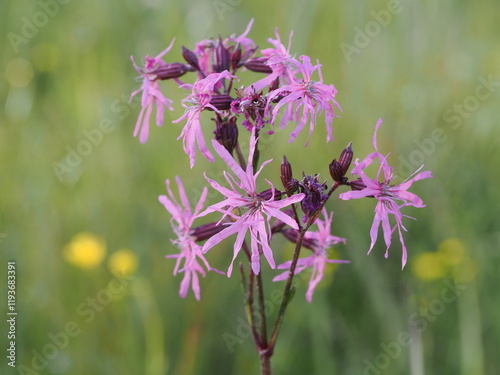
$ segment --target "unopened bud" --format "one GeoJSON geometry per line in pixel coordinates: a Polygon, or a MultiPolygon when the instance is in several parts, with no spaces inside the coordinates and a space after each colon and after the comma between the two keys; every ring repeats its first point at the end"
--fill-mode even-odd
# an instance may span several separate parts
{"type": "Polygon", "coordinates": [[[206,240],[223,230],[227,226],[217,223],[219,222],[211,222],[191,229],[190,234],[196,242],[206,240]]]}
{"type": "Polygon", "coordinates": [[[283,159],[283,160],[281,164],[281,181],[286,190],[286,188],[289,182],[292,180],[293,176],[292,169],[291,165],[285,155],[284,154],[283,159]]]}
{"type": "Polygon", "coordinates": [[[347,147],[343,150],[339,158],[339,162],[342,169],[342,173],[344,176],[347,172],[349,168],[352,161],[353,155],[353,151],[351,147],[352,143],[353,142],[350,142],[347,147]]]}
{"type": "Polygon", "coordinates": [[[226,110],[231,108],[231,104],[233,100],[229,95],[213,95],[209,103],[219,110],[226,110]]]}
{"type": "Polygon", "coordinates": [[[283,161],[281,165],[281,180],[286,192],[288,196],[291,196],[294,192],[298,190],[298,188],[299,184],[297,180],[293,179],[292,169],[291,165],[288,161],[288,159],[284,155],[283,160],[283,161]]]}
{"type": "Polygon", "coordinates": [[[244,62],[251,58],[254,55],[258,48],[256,47],[249,49],[244,52],[243,53],[242,55],[240,65],[242,61],[243,62],[244,62]]]}
{"type": "Polygon", "coordinates": [[[229,52],[227,48],[223,44],[221,37],[219,35],[219,40],[217,45],[215,48],[213,68],[214,72],[219,73],[229,69],[231,64],[229,52]]]}
{"type": "Polygon", "coordinates": [[[240,44],[238,43],[236,47],[233,52],[232,52],[230,57],[231,61],[231,68],[233,72],[237,70],[239,66],[241,60],[242,54],[242,52],[240,44]]]}
{"type": "Polygon", "coordinates": [[[214,119],[216,124],[216,130],[214,131],[215,139],[226,148],[227,151],[232,154],[235,147],[236,147],[238,140],[238,129],[236,123],[236,117],[230,117],[227,121],[227,119],[223,120],[218,114],[217,117],[214,119]]]}
{"type": "Polygon", "coordinates": [[[362,190],[366,188],[366,186],[360,178],[357,179],[352,181],[351,180],[348,184],[351,188],[351,190],[356,191],[362,190]]]}
{"type": "Polygon", "coordinates": [[[274,201],[282,200],[281,199],[283,193],[279,190],[270,188],[258,194],[258,197],[262,198],[262,199],[267,201],[271,199],[274,201]]]}
{"type": "Polygon", "coordinates": [[[275,79],[271,82],[269,86],[269,90],[267,91],[271,92],[275,90],[280,87],[279,86],[280,79],[279,77],[275,77],[277,78],[275,79]]]}
{"type": "Polygon", "coordinates": [[[330,174],[334,181],[339,182],[345,184],[348,178],[344,177],[348,170],[352,161],[353,155],[353,151],[351,147],[352,142],[341,152],[338,162],[335,158],[329,165],[330,174]]]}
{"type": "Polygon", "coordinates": [[[344,174],[342,172],[342,168],[340,163],[335,159],[329,164],[329,171],[331,176],[334,181],[339,182],[341,181],[344,176],[344,174]]]}
{"type": "Polygon", "coordinates": [[[186,62],[197,71],[200,71],[199,62],[198,64],[198,59],[194,52],[191,51],[183,46],[182,47],[182,55],[186,62]]]}
{"type": "Polygon", "coordinates": [[[163,64],[155,70],[148,73],[149,74],[153,74],[157,76],[157,79],[164,80],[176,78],[183,76],[186,72],[191,71],[190,67],[182,63],[174,62],[176,63],[167,63],[163,64]]]}
{"type": "Polygon", "coordinates": [[[252,58],[245,62],[244,66],[251,71],[260,73],[264,73],[268,74],[272,73],[272,69],[266,64],[267,60],[268,59],[264,57],[261,57],[257,58],[252,58]]]}

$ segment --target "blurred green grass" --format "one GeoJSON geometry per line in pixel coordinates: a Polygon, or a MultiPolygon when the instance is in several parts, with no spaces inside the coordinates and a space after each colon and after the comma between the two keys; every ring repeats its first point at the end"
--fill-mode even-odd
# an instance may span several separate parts
{"type": "MultiPolygon", "coordinates": [[[[458,238],[465,248],[468,261],[457,279],[468,288],[427,325],[380,374],[494,374],[500,366],[497,350],[500,345],[498,282],[499,269],[498,168],[499,162],[499,95],[496,90],[454,128],[442,115],[474,94],[479,77],[500,79],[499,4],[493,0],[474,3],[459,1],[401,2],[402,10],[348,63],[339,46],[342,42],[353,44],[356,26],[363,29],[374,16],[369,12],[387,9],[387,2],[243,1],[219,17],[212,2],[66,2],[18,51],[14,50],[8,33],[22,34],[23,18],[31,19],[41,8],[37,2],[1,2],[0,11],[2,85],[0,89],[0,155],[2,196],[0,200],[1,266],[5,271],[7,259],[17,261],[17,365],[31,366],[35,351],[41,352],[51,342],[48,335],[63,332],[68,322],[75,322],[81,330],[39,373],[54,374],[223,374],[259,373],[251,338],[235,345],[233,354],[224,342],[223,333],[236,334],[245,317],[236,275],[230,280],[212,273],[202,280],[202,302],[177,297],[180,278],[172,277],[174,262],[163,257],[173,251],[168,215],[156,199],[164,190],[164,180],[180,174],[186,186],[199,186],[201,171],[220,169],[199,157],[192,171],[177,139],[181,126],[168,123],[181,115],[181,95],[170,82],[165,85],[177,105],[161,129],[153,126],[148,144],[142,145],[131,136],[139,110],[136,104],[125,104],[138,82],[129,58],[158,53],[176,36],[176,46],[193,46],[196,40],[242,32],[251,17],[256,19],[250,36],[263,48],[278,26],[283,39],[294,29],[292,51],[321,60],[325,83],[335,83],[343,113],[334,122],[335,143],[324,144],[325,130],[319,126],[308,149],[302,150],[305,136],[289,146],[286,136],[274,138],[262,152],[261,159],[275,158],[264,175],[278,184],[279,159],[286,153],[296,172],[328,174],[328,164],[350,140],[358,158],[371,151],[371,137],[377,118],[384,117],[378,144],[397,168],[419,150],[416,143],[429,138],[439,127],[447,138],[424,157],[425,169],[432,170],[435,178],[415,184],[415,192],[423,198],[428,207],[406,212],[419,221],[407,220],[408,267],[401,273],[399,245],[395,243],[386,261],[382,242],[366,257],[373,208],[370,202],[333,202],[329,207],[335,210],[335,234],[348,238],[347,246],[338,248],[339,257],[353,262],[339,267],[320,284],[311,305],[304,302],[304,282],[286,316],[272,363],[276,374],[366,374],[366,361],[374,363],[383,351],[381,344],[396,341],[401,331],[410,331],[409,320],[414,312],[428,308],[455,274],[424,282],[412,271],[419,253],[436,252],[446,238],[458,238]],[[114,277],[104,263],[95,270],[83,271],[65,262],[61,254],[66,243],[83,230],[103,236],[109,255],[120,248],[132,248],[140,263],[131,282],[87,324],[77,307],[105,289],[114,277]],[[61,182],[54,172],[52,163],[59,161],[84,138],[82,131],[94,129],[107,118],[115,127],[61,182]]],[[[229,247],[211,251],[209,259],[214,267],[226,269],[231,251],[229,247]]],[[[7,347],[5,324],[0,330],[2,349],[7,347]]],[[[4,301],[7,289],[2,281],[0,298],[4,301]]],[[[268,292],[280,286],[266,281],[268,292]]],[[[175,48],[168,58],[181,59],[175,48]]],[[[3,358],[1,372],[8,371],[3,358]]]]}

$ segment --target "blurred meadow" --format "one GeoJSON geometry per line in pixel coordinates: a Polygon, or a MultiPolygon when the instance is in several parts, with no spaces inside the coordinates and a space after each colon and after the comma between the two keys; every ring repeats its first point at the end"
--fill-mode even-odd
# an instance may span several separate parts
{"type": "MultiPolygon", "coordinates": [[[[285,317],[272,361],[274,374],[390,374],[491,375],[500,373],[500,220],[498,215],[500,198],[500,130],[500,4],[497,0],[467,1],[268,1],[223,0],[205,1],[5,1],[0,2],[0,41],[2,81],[0,88],[0,165],[1,171],[0,226],[1,374],[258,374],[258,357],[248,332],[237,271],[230,279],[212,272],[201,280],[201,301],[177,296],[182,275],[172,276],[175,261],[164,256],[176,253],[168,214],[157,198],[165,192],[165,179],[180,175],[193,202],[201,194],[202,172],[217,173],[222,164],[206,162],[199,153],[195,167],[191,170],[178,137],[183,124],[170,124],[183,113],[180,103],[184,93],[171,82],[161,83],[165,93],[174,100],[175,111],[167,111],[163,128],[151,124],[149,141],[143,145],[132,134],[140,108],[137,101],[128,104],[129,94],[140,86],[129,55],[142,65],[144,55],[156,55],[177,37],[166,61],[181,61],[180,45],[192,48],[197,40],[242,33],[251,18],[256,19],[249,36],[265,49],[277,26],[283,41],[294,30],[291,52],[321,61],[325,83],[334,83],[343,112],[333,123],[335,142],[325,143],[326,131],[320,121],[307,149],[305,133],[288,145],[289,127],[266,141],[260,160],[274,159],[263,174],[279,187],[279,162],[286,153],[296,175],[319,173],[328,180],[328,164],[352,140],[356,158],[373,151],[371,141],[377,119],[385,119],[378,135],[380,152],[387,154],[401,181],[422,164],[435,178],[414,183],[413,189],[428,206],[421,209],[408,208],[405,213],[418,219],[405,221],[408,264],[401,272],[401,250],[396,234],[387,260],[382,237],[368,257],[374,202],[330,200],[327,207],[335,211],[333,234],[347,238],[347,244],[335,248],[337,256],[352,263],[328,269],[310,304],[305,301],[307,275],[297,279],[297,293],[285,317]],[[16,370],[7,365],[7,261],[16,261],[16,370]],[[64,160],[69,167],[57,169],[64,160]]],[[[225,271],[233,252],[229,239],[207,254],[211,265],[225,271]]],[[[291,255],[292,245],[278,239],[274,248],[277,263],[291,255]]],[[[266,293],[283,289],[284,283],[271,283],[273,272],[264,266],[266,293]]],[[[270,314],[274,317],[279,306],[270,302],[270,314]]],[[[219,198],[210,190],[209,204],[219,198]]],[[[242,84],[253,75],[242,73],[242,84]]]]}

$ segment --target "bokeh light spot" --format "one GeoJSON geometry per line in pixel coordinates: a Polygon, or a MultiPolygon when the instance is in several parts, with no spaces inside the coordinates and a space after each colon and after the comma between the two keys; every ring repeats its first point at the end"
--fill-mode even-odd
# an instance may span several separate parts
{"type": "Polygon", "coordinates": [[[106,253],[106,246],[103,239],[91,233],[83,232],[76,235],[72,238],[71,242],[66,245],[63,251],[63,257],[67,262],[83,269],[91,269],[95,268],[101,264],[106,253]]]}
{"type": "Polygon", "coordinates": [[[108,263],[108,267],[113,274],[118,275],[129,275],[133,274],[136,270],[138,265],[138,260],[134,252],[128,249],[121,249],[112,254],[109,259],[108,263]]]}
{"type": "Polygon", "coordinates": [[[426,281],[430,281],[438,279],[443,277],[446,273],[446,268],[442,263],[439,256],[435,253],[428,252],[424,252],[417,255],[413,262],[412,271],[415,276],[420,279],[426,281]]]}
{"type": "Polygon", "coordinates": [[[465,254],[465,246],[461,240],[457,238],[448,238],[441,242],[438,248],[438,254],[442,262],[448,265],[452,266],[460,264],[464,260],[465,254]]]}

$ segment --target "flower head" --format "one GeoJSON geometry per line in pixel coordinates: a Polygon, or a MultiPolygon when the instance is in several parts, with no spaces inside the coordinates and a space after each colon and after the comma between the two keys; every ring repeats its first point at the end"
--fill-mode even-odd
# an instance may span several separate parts
{"type": "Polygon", "coordinates": [[[297,224],[291,217],[280,211],[284,207],[302,200],[305,195],[299,194],[280,200],[275,200],[277,195],[273,185],[267,181],[271,187],[271,196],[268,200],[256,192],[256,180],[265,165],[272,161],[272,159],[263,163],[258,171],[254,174],[253,160],[257,141],[254,130],[251,135],[248,162],[245,170],[240,166],[223,146],[216,141],[212,141],[213,146],[217,153],[226,163],[233,172],[234,176],[224,171],[225,178],[230,188],[224,187],[205,176],[210,185],[225,196],[224,200],[209,207],[198,216],[203,216],[211,212],[217,211],[224,214],[223,218],[230,216],[234,221],[227,224],[226,228],[206,241],[202,249],[204,253],[223,240],[233,234],[238,234],[234,246],[233,258],[228,270],[228,276],[232,274],[233,263],[241,248],[247,232],[249,232],[251,240],[251,262],[252,270],[257,275],[260,271],[260,247],[271,268],[275,267],[272,251],[269,245],[269,240],[271,232],[269,222],[270,218],[274,217],[296,229],[298,228],[297,224]],[[235,210],[240,211],[241,215],[236,215],[235,210]]]}
{"type": "Polygon", "coordinates": [[[391,181],[395,178],[392,167],[388,166],[387,157],[378,152],[377,141],[377,132],[382,122],[382,118],[377,122],[373,138],[374,152],[370,154],[361,162],[357,159],[354,163],[355,166],[351,173],[359,176],[365,188],[340,194],[339,197],[344,200],[368,197],[374,197],[377,201],[374,220],[370,231],[371,243],[368,253],[371,251],[377,239],[379,226],[382,224],[386,246],[386,250],[385,257],[387,258],[393,232],[397,229],[402,247],[402,269],[405,265],[407,260],[407,252],[402,233],[402,230],[407,231],[402,222],[403,217],[410,217],[401,213],[401,208],[406,206],[425,207],[421,198],[414,194],[408,191],[412,184],[416,181],[432,177],[432,173],[428,171],[417,173],[422,169],[423,165],[411,176],[402,183],[398,185],[391,185],[391,181]],[[380,164],[375,179],[370,179],[363,171],[377,159],[380,164]],[[396,223],[392,228],[390,223],[389,215],[393,215],[396,223]],[[381,173],[383,181],[379,182],[381,173]]]}
{"type": "Polygon", "coordinates": [[[257,92],[268,86],[277,79],[284,82],[286,85],[293,82],[293,73],[295,58],[290,55],[290,50],[293,31],[290,33],[289,38],[288,47],[285,47],[282,43],[278,31],[278,27],[275,30],[276,39],[269,38],[268,42],[272,44],[274,48],[269,48],[261,50],[261,53],[264,57],[265,63],[272,71],[269,75],[251,85],[257,92]]]}
{"type": "Polygon", "coordinates": [[[196,299],[200,301],[200,288],[199,284],[198,273],[205,277],[205,271],[198,261],[200,260],[208,270],[219,272],[215,269],[211,268],[201,251],[201,246],[195,242],[196,237],[193,234],[192,225],[195,218],[202,209],[208,191],[205,187],[193,213],[182,183],[179,177],[176,177],[176,182],[181,200],[181,204],[178,203],[170,187],[170,181],[166,179],[166,187],[168,196],[164,195],[159,196],[159,201],[164,205],[168,212],[172,215],[171,224],[174,231],[177,236],[177,240],[172,240],[172,243],[176,244],[180,250],[180,254],[171,255],[167,255],[166,258],[177,258],[174,270],[174,276],[179,272],[184,272],[184,277],[181,283],[179,295],[183,298],[186,297],[190,284],[196,299]],[[183,267],[180,269],[183,259],[184,261],[183,267]]]}
{"type": "MultiPolygon", "coordinates": [[[[304,247],[307,243],[307,247],[313,251],[313,254],[307,257],[298,259],[295,274],[302,272],[306,268],[312,268],[308,289],[306,293],[306,301],[311,302],[315,288],[323,277],[326,263],[349,263],[349,261],[343,260],[337,260],[327,259],[328,253],[328,248],[341,242],[345,244],[346,239],[331,235],[331,227],[333,212],[328,216],[326,209],[322,208],[323,220],[317,218],[315,223],[319,230],[315,232],[306,232],[304,236],[304,247]]],[[[290,268],[292,261],[288,261],[276,267],[279,269],[286,269],[287,271],[273,278],[273,281],[281,281],[288,278],[288,269],[290,268]]],[[[287,238],[293,239],[297,235],[297,231],[293,231],[287,238]]]]}
{"type": "Polygon", "coordinates": [[[134,66],[143,79],[141,88],[133,92],[130,99],[137,94],[142,91],[141,105],[142,107],[134,131],[134,137],[140,133],[139,139],[142,144],[147,141],[149,133],[149,122],[153,107],[156,106],[156,122],[157,126],[162,126],[164,117],[164,106],[173,111],[172,105],[173,101],[164,96],[161,91],[158,80],[158,75],[167,64],[161,59],[165,54],[169,52],[173,45],[175,38],[169,46],[163,51],[155,57],[146,56],[144,69],[139,69],[131,55],[131,59],[134,66]]]}
{"type": "Polygon", "coordinates": [[[205,78],[198,80],[193,84],[185,84],[180,87],[191,89],[191,94],[182,100],[182,104],[186,109],[185,113],[178,119],[172,122],[177,123],[187,118],[187,121],[178,139],[183,138],[183,147],[190,160],[190,167],[193,168],[196,157],[196,144],[202,155],[213,163],[214,158],[206,146],[200,122],[200,116],[202,111],[208,109],[212,110],[220,114],[220,112],[215,106],[210,103],[213,96],[216,94],[215,87],[222,79],[229,79],[234,78],[227,70],[220,73],[212,73],[205,78]]]}
{"type": "Polygon", "coordinates": [[[336,107],[341,110],[335,99],[337,91],[333,85],[329,85],[323,84],[323,81],[320,64],[312,65],[308,56],[304,55],[300,57],[302,63],[295,60],[292,61],[298,71],[292,78],[292,82],[273,91],[269,95],[268,100],[271,101],[281,95],[285,95],[276,105],[273,111],[273,123],[276,118],[280,108],[286,105],[287,107],[282,119],[281,126],[283,129],[289,121],[299,121],[296,127],[290,135],[289,143],[293,141],[309,121],[309,139],[315,127],[317,113],[325,112],[325,123],[327,131],[327,142],[332,141],[332,125],[333,118],[337,116],[334,109],[336,107]],[[319,77],[319,81],[312,80],[312,75],[317,70],[319,77]],[[302,110],[302,115],[299,120],[298,115],[301,108],[302,110]],[[297,78],[301,75],[301,79],[297,78]]]}

